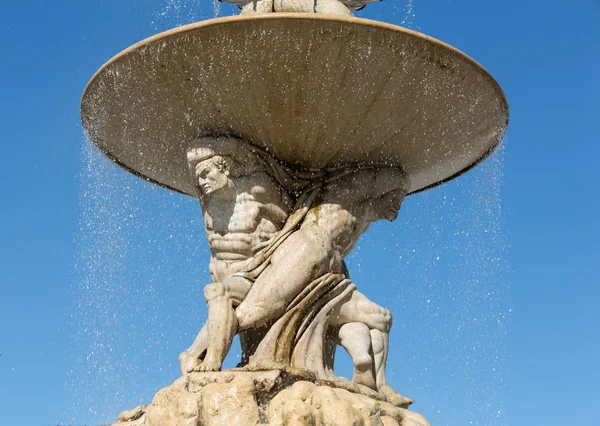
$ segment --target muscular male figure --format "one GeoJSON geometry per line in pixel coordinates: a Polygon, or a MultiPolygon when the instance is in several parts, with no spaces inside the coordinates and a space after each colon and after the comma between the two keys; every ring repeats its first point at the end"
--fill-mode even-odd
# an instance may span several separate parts
{"type": "Polygon", "coordinates": [[[180,355],[181,368],[184,373],[196,370],[219,370],[237,329],[237,321],[233,308],[239,304],[250,289],[251,283],[245,279],[233,275],[241,270],[246,262],[262,249],[284,224],[292,204],[292,200],[282,187],[267,173],[256,158],[236,139],[222,138],[218,139],[202,139],[188,150],[188,161],[196,179],[206,227],[207,238],[211,252],[211,257],[209,269],[213,283],[206,286],[204,291],[208,307],[208,320],[189,349],[180,355]]]}
{"type": "MultiPolygon", "coordinates": [[[[236,310],[239,330],[243,330],[260,327],[280,317],[294,297],[309,283],[327,273],[343,273],[342,260],[353,249],[361,234],[366,231],[371,223],[382,219],[395,220],[402,201],[409,187],[409,178],[398,168],[364,169],[350,174],[326,186],[312,208],[308,212],[299,230],[289,236],[273,255],[270,264],[258,278],[236,310]]],[[[351,356],[355,365],[355,381],[376,389],[385,395],[389,402],[400,405],[408,401],[387,385],[385,370],[387,359],[391,314],[356,290],[350,300],[343,304],[332,317],[331,325],[340,327],[340,342],[351,356]]]]}

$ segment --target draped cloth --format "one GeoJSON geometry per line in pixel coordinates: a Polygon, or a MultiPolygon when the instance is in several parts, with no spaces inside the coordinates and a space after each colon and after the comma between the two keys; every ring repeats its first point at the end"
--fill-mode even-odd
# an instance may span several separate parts
{"type": "Polygon", "coordinates": [[[250,364],[265,364],[273,363],[308,369],[314,372],[319,378],[328,379],[333,379],[333,360],[336,341],[330,332],[329,321],[330,317],[337,307],[349,299],[356,288],[354,284],[342,274],[327,273],[310,283],[290,304],[283,315],[269,329],[250,359],[250,364]]]}
{"type": "MultiPolygon", "coordinates": [[[[245,349],[244,360],[249,359],[250,365],[271,365],[276,364],[312,370],[320,378],[333,380],[333,363],[338,334],[329,325],[329,320],[336,308],[348,300],[356,287],[344,274],[327,273],[313,281],[298,294],[287,307],[283,315],[267,328],[260,330],[251,330],[241,333],[242,341],[250,340],[245,349]],[[250,337],[245,340],[244,335],[250,337]]],[[[287,169],[275,162],[269,162],[270,156],[265,158],[272,170],[272,174],[289,192],[299,194],[295,206],[283,227],[256,256],[250,259],[243,269],[235,274],[253,283],[269,265],[271,257],[286,239],[299,229],[315,201],[327,185],[356,170],[344,169],[326,177],[321,173],[307,172],[302,176],[289,175],[297,172],[292,169],[287,169]]]]}
{"type": "MultiPolygon", "coordinates": [[[[337,330],[329,325],[329,320],[336,308],[350,298],[355,287],[348,278],[348,273],[336,274],[330,272],[316,279],[302,289],[287,307],[284,313],[271,324],[263,328],[246,330],[240,333],[242,344],[242,363],[280,364],[309,369],[322,378],[333,378],[333,361],[337,340],[337,330]]],[[[199,162],[217,155],[228,156],[236,162],[236,173],[247,176],[257,173],[267,173],[297,202],[282,229],[272,238],[253,248],[259,251],[234,275],[246,281],[252,285],[270,264],[272,256],[288,237],[300,228],[311,208],[320,201],[319,197],[331,183],[364,168],[372,168],[376,166],[348,166],[324,170],[292,166],[278,160],[264,150],[237,138],[229,137],[200,137],[188,150],[188,161],[192,169],[199,162]]],[[[359,4],[370,0],[358,0],[359,4]]]]}

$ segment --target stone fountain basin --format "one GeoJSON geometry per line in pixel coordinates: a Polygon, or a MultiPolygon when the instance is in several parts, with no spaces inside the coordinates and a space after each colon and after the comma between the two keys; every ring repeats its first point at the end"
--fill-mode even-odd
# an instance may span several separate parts
{"type": "Polygon", "coordinates": [[[484,68],[463,53],[433,38],[396,26],[364,19],[312,14],[274,14],[219,18],[180,27],[154,36],[132,46],[110,60],[92,78],[83,95],[81,110],[83,125],[92,142],[105,154],[125,169],[150,181],[170,189],[195,196],[196,192],[187,167],[185,151],[191,141],[204,134],[238,136],[291,164],[314,168],[328,168],[358,164],[400,165],[411,175],[410,194],[441,184],[469,170],[488,156],[500,143],[508,123],[508,107],[502,90],[484,68]]]}

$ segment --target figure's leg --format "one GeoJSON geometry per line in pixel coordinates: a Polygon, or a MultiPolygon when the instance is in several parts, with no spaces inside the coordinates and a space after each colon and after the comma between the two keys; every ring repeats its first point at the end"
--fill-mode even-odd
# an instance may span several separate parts
{"type": "Polygon", "coordinates": [[[252,0],[247,3],[242,9],[241,14],[264,13],[269,13],[274,12],[273,0],[252,0]]]}
{"type": "Polygon", "coordinates": [[[392,324],[392,317],[389,311],[371,301],[360,292],[354,291],[349,301],[343,304],[339,309],[332,317],[333,324],[343,324],[357,322],[365,324],[370,330],[375,375],[376,379],[377,390],[385,396],[387,401],[397,406],[407,406],[413,401],[401,395],[395,391],[387,384],[386,375],[386,367],[389,344],[389,334],[392,324]]]}
{"type": "Polygon", "coordinates": [[[379,389],[379,382],[376,380],[378,372],[382,371],[385,376],[385,368],[381,368],[387,354],[385,350],[386,345],[381,345],[381,340],[373,341],[373,330],[377,331],[379,336],[385,340],[391,327],[391,314],[387,310],[372,302],[361,293],[354,290],[350,299],[339,307],[337,312],[332,315],[331,322],[332,325],[342,325],[343,328],[351,325],[356,332],[355,336],[348,336],[347,340],[340,337],[342,346],[348,351],[355,365],[360,364],[365,365],[365,360],[361,359],[354,360],[358,345],[362,345],[360,350],[362,356],[366,352],[369,357],[370,374],[374,377],[375,382],[372,388],[379,389]],[[361,324],[364,328],[358,329],[354,324],[361,324]],[[361,343],[368,338],[368,344],[361,343]],[[361,334],[359,338],[359,331],[361,334]]]}
{"type": "Polygon", "coordinates": [[[179,356],[179,360],[182,374],[186,374],[198,369],[208,345],[208,331],[206,323],[202,328],[191,346],[179,356]]]}
{"type": "Polygon", "coordinates": [[[331,253],[326,250],[321,242],[315,239],[316,237],[307,232],[298,231],[289,237],[277,250],[272,256],[270,265],[261,273],[244,299],[236,310],[236,314],[240,330],[261,327],[282,315],[289,304],[308,284],[325,273],[332,270],[330,263],[331,253]]]}
{"type": "Polygon", "coordinates": [[[376,389],[372,351],[370,330],[365,324],[359,323],[348,323],[340,327],[339,333],[340,343],[346,350],[350,356],[354,365],[353,382],[364,385],[373,389],[376,389]]]}
{"type": "Polygon", "coordinates": [[[358,291],[354,291],[350,299],[339,307],[337,311],[332,316],[332,323],[340,325],[352,322],[359,322],[364,324],[371,330],[375,329],[381,331],[384,335],[388,335],[392,324],[392,317],[390,312],[386,309],[369,300],[367,297],[358,291]]]}
{"type": "Polygon", "coordinates": [[[377,386],[377,390],[384,396],[387,401],[393,405],[406,408],[413,402],[412,399],[405,397],[397,392],[390,386],[387,383],[386,370],[389,342],[389,334],[373,328],[370,332],[374,356],[375,370],[377,386]]]}
{"type": "Polygon", "coordinates": [[[386,373],[386,368],[389,340],[389,336],[387,333],[383,333],[379,330],[371,328],[370,333],[372,345],[375,368],[375,374],[378,388],[387,384],[386,373]]]}
{"type": "Polygon", "coordinates": [[[234,337],[238,329],[238,325],[234,308],[240,304],[250,289],[250,283],[242,278],[233,277],[226,280],[222,283],[214,283],[205,287],[204,292],[208,307],[208,320],[206,326],[208,333],[208,343],[205,357],[198,369],[200,371],[217,371],[221,368],[223,361],[231,346],[234,337]]]}

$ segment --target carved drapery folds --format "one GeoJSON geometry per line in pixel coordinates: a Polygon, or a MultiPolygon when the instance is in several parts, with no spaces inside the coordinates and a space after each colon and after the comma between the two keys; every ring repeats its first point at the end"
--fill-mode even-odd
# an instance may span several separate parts
{"type": "Polygon", "coordinates": [[[387,400],[399,406],[407,406],[411,401],[394,392],[387,384],[385,374],[391,317],[388,311],[372,302],[359,292],[350,278],[343,260],[370,223],[381,219],[394,220],[403,198],[410,185],[409,179],[400,168],[374,165],[323,170],[302,169],[283,163],[245,141],[230,137],[203,137],[194,142],[188,150],[188,161],[204,213],[212,256],[211,273],[213,280],[205,292],[210,316],[195,342],[180,358],[183,372],[219,370],[235,334],[240,334],[243,352],[242,363],[250,368],[279,366],[308,369],[319,379],[336,380],[333,368],[336,345],[341,345],[348,351],[355,365],[354,382],[383,393],[387,400]]]}

